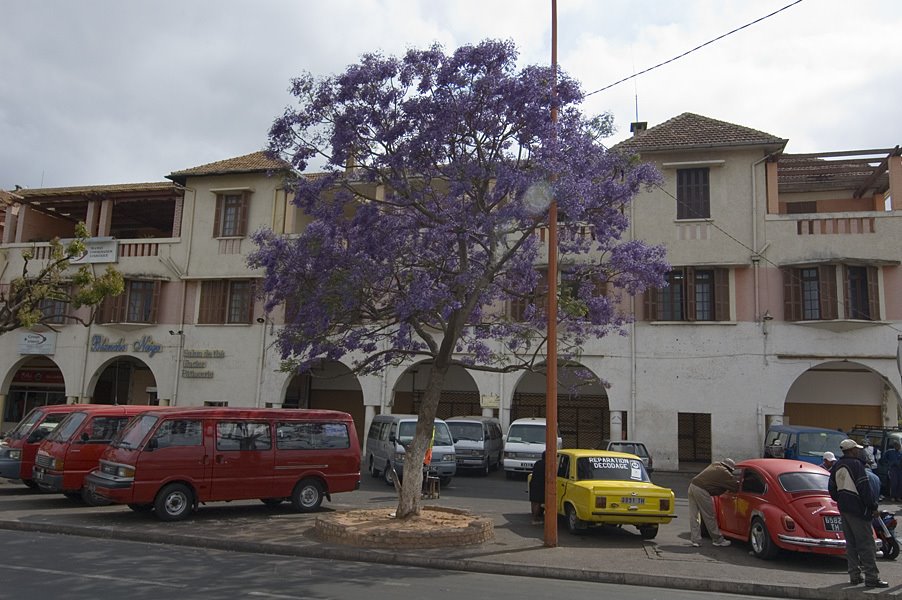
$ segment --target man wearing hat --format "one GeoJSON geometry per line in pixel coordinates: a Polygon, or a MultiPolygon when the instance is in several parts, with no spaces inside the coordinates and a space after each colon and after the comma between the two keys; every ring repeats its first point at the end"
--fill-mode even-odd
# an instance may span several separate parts
{"type": "Polygon", "coordinates": [[[826,470],[830,471],[835,463],[836,462],[836,458],[833,452],[828,451],[824,453],[822,462],[820,466],[826,470]]]}
{"type": "Polygon", "coordinates": [[[876,548],[871,520],[878,510],[878,501],[871,488],[863,459],[862,446],[851,439],[846,439],[839,443],[844,455],[836,461],[831,473],[828,485],[830,495],[837,503],[840,513],[846,544],[846,552],[850,581],[853,585],[863,583],[866,587],[883,588],[888,587],[888,583],[880,579],[876,561],[876,548]]]}
{"type": "Polygon", "coordinates": [[[724,538],[717,524],[712,497],[720,495],[727,491],[738,491],[739,485],[733,474],[735,463],[731,458],[726,458],[721,461],[710,465],[691,480],[688,490],[690,534],[691,543],[695,547],[699,547],[701,542],[700,519],[703,520],[712,540],[713,545],[722,547],[731,545],[729,541],[724,538]]]}

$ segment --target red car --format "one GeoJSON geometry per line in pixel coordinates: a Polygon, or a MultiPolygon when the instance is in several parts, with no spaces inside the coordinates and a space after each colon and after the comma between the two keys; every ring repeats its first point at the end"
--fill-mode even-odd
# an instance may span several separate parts
{"type": "Polygon", "coordinates": [[[828,491],[829,472],[804,460],[770,459],[750,459],[738,463],[735,472],[740,482],[740,490],[735,493],[728,492],[714,499],[718,523],[725,537],[750,542],[754,556],[764,559],[774,558],[781,549],[836,555],[845,555],[845,542],[839,512],[835,501],[830,498],[828,491]]]}

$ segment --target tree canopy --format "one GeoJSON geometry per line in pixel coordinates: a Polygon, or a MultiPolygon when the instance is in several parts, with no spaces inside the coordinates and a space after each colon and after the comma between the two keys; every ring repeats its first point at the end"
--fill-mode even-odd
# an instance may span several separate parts
{"type": "MultiPolygon", "coordinates": [[[[451,365],[493,371],[536,370],[544,360],[546,278],[542,274],[547,206],[553,196],[561,214],[558,334],[561,358],[577,355],[585,340],[622,332],[632,316],[622,310],[622,296],[663,284],[665,250],[626,238],[629,202],[642,187],[659,181],[653,168],[606,150],[601,140],[611,133],[611,116],[586,116],[578,109],[584,95],[576,81],[545,66],[517,67],[517,52],[513,42],[489,40],[446,54],[440,46],[409,50],[402,58],[368,54],[341,74],[319,78],[306,74],[292,81],[291,91],[298,101],[275,120],[269,135],[271,153],[291,162],[300,174],[290,183],[295,201],[311,221],[299,236],[279,236],[268,230],[257,231],[251,266],[265,269],[262,291],[268,309],[285,308],[285,325],[277,335],[285,367],[303,371],[323,360],[347,360],[358,373],[378,373],[388,366],[428,360],[433,366],[420,413],[420,422],[410,461],[422,460],[445,374],[451,365]],[[325,163],[321,173],[303,174],[314,160],[325,163]]],[[[412,511],[403,501],[399,517],[412,511]]]]}

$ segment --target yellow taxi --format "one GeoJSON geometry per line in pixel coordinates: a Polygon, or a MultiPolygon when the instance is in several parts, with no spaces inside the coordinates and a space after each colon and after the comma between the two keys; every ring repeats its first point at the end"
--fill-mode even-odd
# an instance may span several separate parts
{"type": "Polygon", "coordinates": [[[651,482],[640,457],[627,453],[597,450],[575,449],[558,450],[557,491],[558,514],[565,516],[568,529],[571,533],[577,533],[592,525],[621,525],[626,524],[635,526],[643,539],[653,539],[657,534],[659,525],[669,523],[674,517],[674,492],[670,489],[658,486],[651,482]]]}

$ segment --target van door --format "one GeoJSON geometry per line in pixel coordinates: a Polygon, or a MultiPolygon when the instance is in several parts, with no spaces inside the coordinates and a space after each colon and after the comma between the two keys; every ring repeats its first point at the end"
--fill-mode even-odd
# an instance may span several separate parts
{"type": "Polygon", "coordinates": [[[212,421],[207,423],[209,429],[205,437],[203,429],[204,423],[200,418],[189,419],[173,418],[164,420],[158,427],[137,459],[134,488],[134,502],[139,503],[151,503],[163,482],[175,478],[190,482],[197,492],[199,501],[209,500],[212,465],[214,429],[212,421]]]}
{"type": "Polygon", "coordinates": [[[83,486],[85,476],[97,466],[101,455],[118,432],[123,428],[131,417],[126,415],[90,416],[79,432],[73,438],[66,453],[63,487],[65,491],[78,490],[83,486]]]}
{"type": "Polygon", "coordinates": [[[217,420],[215,430],[215,450],[212,471],[212,483],[211,500],[228,500],[272,497],[274,462],[274,453],[272,441],[271,424],[266,421],[238,420],[217,420]]]}

